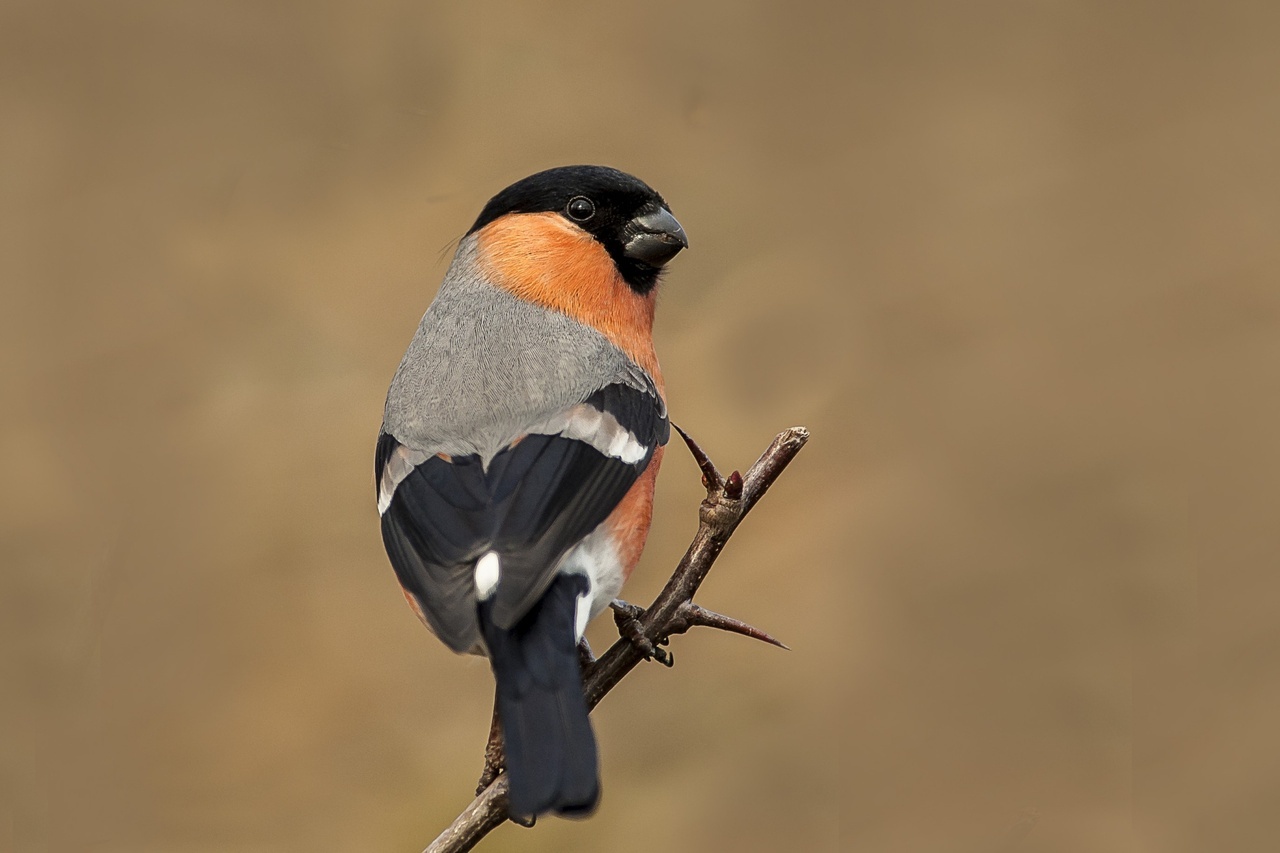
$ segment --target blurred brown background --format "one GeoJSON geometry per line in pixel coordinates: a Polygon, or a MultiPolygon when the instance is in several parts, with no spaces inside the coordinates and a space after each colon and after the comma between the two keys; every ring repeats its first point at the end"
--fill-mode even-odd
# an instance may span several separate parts
{"type": "MultiPolygon", "coordinates": [[[[486,664],[449,655],[404,607],[378,537],[370,463],[386,385],[459,237],[492,192],[537,169],[572,162],[605,162],[639,174],[666,195],[693,240],[666,282],[657,331],[674,416],[727,468],[747,465],[781,427],[807,424],[814,441],[731,543],[699,600],[777,633],[791,653],[708,631],[675,640],[676,668],[642,667],[598,711],[606,800],[592,821],[500,828],[482,850],[1117,851],[1276,850],[1280,782],[1274,500],[1278,489],[1280,11],[1271,3],[930,2],[798,3],[40,3],[8,0],[0,12],[0,846],[17,851],[419,851],[467,801],[480,764],[491,699],[486,664]],[[1017,844],[1009,829],[1032,807],[1040,823],[1017,844]]],[[[648,602],[682,551],[696,523],[697,469],[676,448],[661,477],[655,535],[627,597],[648,602]]]]}

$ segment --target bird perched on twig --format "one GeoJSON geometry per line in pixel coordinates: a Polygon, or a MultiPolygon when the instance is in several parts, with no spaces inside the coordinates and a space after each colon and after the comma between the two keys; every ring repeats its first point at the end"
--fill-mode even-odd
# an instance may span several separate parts
{"type": "Polygon", "coordinates": [[[497,708],[504,735],[511,815],[588,815],[599,801],[598,757],[583,692],[577,647],[588,621],[608,607],[639,559],[650,526],[654,485],[669,430],[662,376],[651,339],[657,286],[663,267],[689,243],[660,194],[633,176],[602,166],[571,166],[539,172],[504,189],[490,200],[460,244],[435,301],[427,309],[390,386],[376,450],[375,475],[383,541],[407,600],[427,626],[453,651],[488,655],[496,681],[497,708]]]}

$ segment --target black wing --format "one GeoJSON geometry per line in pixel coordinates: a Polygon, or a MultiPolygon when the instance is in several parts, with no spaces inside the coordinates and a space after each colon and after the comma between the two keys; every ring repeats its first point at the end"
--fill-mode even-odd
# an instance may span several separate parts
{"type": "Polygon", "coordinates": [[[478,640],[474,563],[488,551],[498,552],[502,573],[488,617],[499,627],[509,629],[534,605],[554,579],[554,570],[561,557],[608,516],[646,468],[657,448],[669,439],[669,426],[663,402],[654,394],[615,383],[596,392],[584,402],[552,416],[494,456],[486,469],[478,455],[446,457],[411,450],[389,434],[379,436],[374,473],[379,483],[384,544],[402,586],[418,600],[431,627],[443,641],[458,653],[471,649],[478,640]]]}

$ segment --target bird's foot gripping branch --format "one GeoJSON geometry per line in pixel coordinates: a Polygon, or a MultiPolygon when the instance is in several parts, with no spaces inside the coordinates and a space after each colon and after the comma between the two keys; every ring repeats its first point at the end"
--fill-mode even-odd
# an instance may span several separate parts
{"type": "MultiPolygon", "coordinates": [[[[696,626],[718,628],[787,648],[768,634],[738,620],[704,609],[691,601],[732,533],[806,443],[810,435],[804,427],[793,427],[780,433],[744,476],[735,471],[725,478],[695,441],[676,426],[701,469],[707,494],[700,507],[700,525],[690,545],[660,594],[648,608],[642,609],[617,601],[613,609],[624,614],[619,620],[620,639],[598,658],[584,666],[584,690],[588,708],[594,708],[604,696],[643,660],[656,659],[669,665],[670,653],[661,648],[673,635],[683,633],[696,626]]],[[[503,764],[501,730],[495,717],[485,755],[485,766],[477,796],[423,853],[454,853],[470,850],[487,834],[508,819],[506,777],[501,772],[503,764]]]]}
{"type": "Polygon", "coordinates": [[[674,656],[660,646],[667,645],[667,638],[660,639],[656,644],[645,635],[641,620],[645,612],[643,608],[621,600],[614,600],[610,606],[614,613],[614,619],[620,638],[630,641],[645,660],[655,660],[664,665],[670,667],[674,665],[674,656]]]}

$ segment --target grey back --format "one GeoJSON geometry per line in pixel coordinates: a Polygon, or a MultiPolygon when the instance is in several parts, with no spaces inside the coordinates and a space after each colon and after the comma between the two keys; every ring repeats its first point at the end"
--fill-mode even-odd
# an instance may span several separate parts
{"type": "Polygon", "coordinates": [[[405,445],[428,454],[480,455],[484,463],[532,425],[615,382],[653,393],[653,383],[646,373],[601,334],[560,313],[525,301],[486,281],[478,270],[475,235],[463,239],[437,296],[424,315],[391,383],[384,412],[383,431],[405,445]]]}

